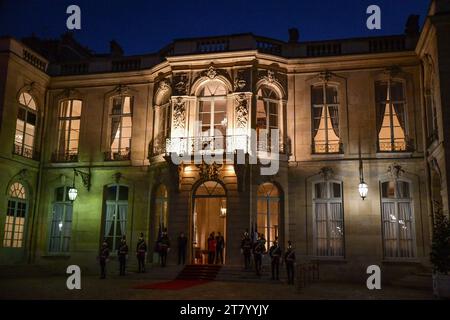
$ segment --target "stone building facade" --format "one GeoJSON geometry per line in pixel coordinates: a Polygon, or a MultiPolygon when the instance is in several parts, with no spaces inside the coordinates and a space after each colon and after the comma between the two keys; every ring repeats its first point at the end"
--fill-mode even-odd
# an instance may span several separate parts
{"type": "Polygon", "coordinates": [[[21,41],[6,37],[0,39],[0,181],[3,189],[0,194],[0,264],[33,263],[60,268],[76,263],[86,269],[94,268],[100,244],[105,238],[114,252],[120,238],[125,235],[133,250],[142,231],[149,246],[148,262],[157,261],[152,249],[161,231],[166,227],[174,248],[169,255],[169,263],[176,263],[176,238],[182,231],[189,237],[188,262],[205,263],[206,238],[213,230],[225,236],[225,264],[241,265],[240,241],[243,231],[263,233],[270,245],[277,237],[283,247],[291,239],[301,260],[318,260],[324,278],[363,279],[368,265],[379,264],[387,278],[428,269],[433,212],[439,207],[448,213],[448,133],[449,87],[450,49],[446,36],[450,30],[450,1],[433,1],[423,29],[419,30],[418,17],[410,16],[404,35],[316,42],[299,42],[296,30],[290,30],[290,40],[286,42],[245,34],[210,38],[177,40],[155,54],[127,57],[116,43],[112,43],[110,55],[96,55],[80,45],[69,35],[53,41],[28,38],[21,41]],[[368,187],[367,197],[362,200],[358,188],[363,179],[368,187]],[[71,187],[78,191],[75,201],[68,199],[71,187]],[[262,173],[274,164],[278,168],[271,174],[262,173]],[[212,154],[216,154],[216,161],[205,160],[212,154]]]}

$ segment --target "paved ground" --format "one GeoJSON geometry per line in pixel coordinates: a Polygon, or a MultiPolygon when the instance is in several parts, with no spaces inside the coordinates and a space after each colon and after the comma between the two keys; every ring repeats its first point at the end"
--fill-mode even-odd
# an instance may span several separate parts
{"type": "Polygon", "coordinates": [[[371,291],[362,285],[322,282],[313,284],[299,291],[293,287],[280,282],[271,283],[267,282],[258,283],[236,282],[223,282],[215,281],[206,284],[177,291],[141,289],[133,289],[137,286],[162,281],[154,279],[156,270],[153,274],[151,269],[146,275],[131,273],[124,277],[112,275],[104,281],[95,276],[82,276],[82,289],[69,291],[66,287],[66,276],[29,274],[22,276],[17,273],[3,272],[0,267],[0,299],[148,299],[152,300],[161,299],[193,300],[222,299],[228,300],[235,299],[263,299],[267,300],[282,299],[405,299],[432,299],[432,292],[421,290],[384,286],[380,291],[371,291]]]}

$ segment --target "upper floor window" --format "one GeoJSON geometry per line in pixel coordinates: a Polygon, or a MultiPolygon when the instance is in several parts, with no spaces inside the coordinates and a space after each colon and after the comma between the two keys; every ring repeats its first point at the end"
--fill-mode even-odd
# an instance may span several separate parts
{"type": "Polygon", "coordinates": [[[224,149],[226,145],[224,145],[227,127],[227,89],[221,81],[217,80],[210,80],[200,90],[198,97],[199,104],[198,115],[200,134],[200,150],[213,150],[224,149]]]}
{"type": "Polygon", "coordinates": [[[314,243],[315,251],[317,256],[325,256],[344,257],[344,228],[342,190],[342,183],[334,181],[321,181],[313,185],[314,199],[313,197],[314,219],[314,243]]]}
{"type": "Polygon", "coordinates": [[[337,153],[341,152],[339,117],[339,107],[338,88],[327,84],[314,85],[311,90],[313,122],[313,153],[337,153]]]}
{"type": "Polygon", "coordinates": [[[24,235],[25,221],[27,214],[28,205],[25,187],[20,182],[15,182],[10,185],[8,196],[8,201],[4,231],[3,247],[19,248],[23,247],[24,235]]]}
{"type": "Polygon", "coordinates": [[[32,158],[34,157],[35,139],[36,133],[37,117],[36,104],[34,100],[30,94],[26,92],[22,92],[19,97],[19,106],[17,118],[16,122],[16,126],[14,146],[14,153],[25,157],[32,158]]]}
{"type": "Polygon", "coordinates": [[[57,161],[77,161],[78,159],[80,129],[82,105],[82,100],[66,100],[61,103],[60,107],[58,125],[58,136],[57,161]]]}
{"type": "Polygon", "coordinates": [[[407,149],[406,132],[406,122],[405,105],[406,105],[403,82],[392,80],[380,81],[376,82],[375,87],[377,111],[378,148],[381,152],[404,151],[407,149]]]}
{"type": "Polygon", "coordinates": [[[132,125],[133,103],[132,97],[128,96],[119,96],[113,98],[112,111],[110,117],[111,124],[110,126],[111,130],[110,137],[110,149],[105,160],[129,160],[131,155],[132,125]]]}
{"type": "Polygon", "coordinates": [[[382,225],[383,243],[384,257],[389,258],[413,258],[415,255],[414,236],[415,236],[412,206],[411,187],[410,183],[402,180],[394,180],[381,183],[382,209],[382,225]]]}
{"type": "Polygon", "coordinates": [[[278,130],[280,127],[280,119],[279,110],[280,100],[278,95],[275,91],[268,87],[262,87],[258,90],[257,97],[256,124],[256,128],[258,140],[258,150],[266,151],[270,151],[272,132],[271,130],[278,130]]]}
{"type": "Polygon", "coordinates": [[[64,186],[56,189],[55,192],[55,201],[53,205],[52,215],[50,228],[49,251],[56,253],[69,252],[70,241],[72,229],[72,220],[73,206],[72,201],[69,200],[68,193],[69,187],[64,186]]]}

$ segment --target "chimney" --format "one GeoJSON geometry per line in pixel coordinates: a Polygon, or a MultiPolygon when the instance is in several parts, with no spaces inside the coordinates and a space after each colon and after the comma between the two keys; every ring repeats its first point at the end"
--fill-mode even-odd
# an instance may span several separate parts
{"type": "Polygon", "coordinates": [[[291,28],[288,30],[289,34],[289,43],[297,43],[299,40],[299,32],[297,28],[291,28]]]}
{"type": "Polygon", "coordinates": [[[111,40],[110,43],[110,54],[113,56],[123,56],[124,52],[122,48],[119,43],[114,40],[111,40]]]}
{"type": "Polygon", "coordinates": [[[405,34],[408,36],[415,36],[419,34],[420,33],[419,20],[420,16],[418,15],[410,15],[407,20],[405,27],[405,34]]]}

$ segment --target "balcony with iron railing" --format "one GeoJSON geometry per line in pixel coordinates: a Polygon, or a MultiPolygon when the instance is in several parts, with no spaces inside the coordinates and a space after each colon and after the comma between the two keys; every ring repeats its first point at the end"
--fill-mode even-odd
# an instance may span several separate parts
{"type": "Polygon", "coordinates": [[[239,150],[245,153],[254,154],[260,152],[268,153],[289,154],[290,150],[290,145],[287,139],[279,139],[278,143],[274,143],[269,139],[262,139],[257,141],[256,137],[251,137],[247,135],[228,135],[226,136],[208,136],[186,137],[177,137],[167,138],[165,148],[161,147],[153,150],[168,155],[172,153],[180,155],[209,154],[209,153],[218,154],[222,153],[227,154],[234,153],[239,150]]]}
{"type": "Polygon", "coordinates": [[[56,151],[52,153],[51,161],[55,163],[62,162],[78,162],[78,151],[75,151],[59,152],[56,151]]]}
{"type": "Polygon", "coordinates": [[[107,161],[127,161],[131,159],[131,150],[128,148],[125,149],[108,151],[104,152],[104,160],[107,161]]]}
{"type": "Polygon", "coordinates": [[[21,144],[14,143],[13,145],[13,149],[12,153],[15,155],[21,156],[27,158],[35,160],[39,160],[39,153],[34,149],[36,148],[31,147],[21,144]]]}

